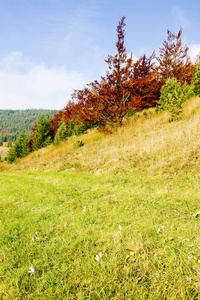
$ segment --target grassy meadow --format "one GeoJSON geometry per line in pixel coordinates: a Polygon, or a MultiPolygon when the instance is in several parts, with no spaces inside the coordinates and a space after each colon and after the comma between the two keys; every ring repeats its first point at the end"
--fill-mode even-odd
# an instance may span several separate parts
{"type": "Polygon", "coordinates": [[[57,146],[50,146],[33,153],[11,165],[0,163],[0,299],[167,299],[200,299],[200,171],[200,98],[195,98],[185,103],[183,118],[178,122],[166,123],[167,115],[152,109],[136,114],[125,122],[123,126],[111,135],[105,135],[94,130],[82,136],[71,138],[66,142],[57,146]],[[82,140],[85,145],[75,150],[72,146],[76,140],[82,140]]]}

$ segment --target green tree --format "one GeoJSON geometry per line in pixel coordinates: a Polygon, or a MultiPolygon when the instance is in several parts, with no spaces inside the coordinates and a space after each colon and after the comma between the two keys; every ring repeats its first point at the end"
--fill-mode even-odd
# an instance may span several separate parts
{"type": "Polygon", "coordinates": [[[54,140],[54,144],[57,145],[62,141],[66,140],[68,136],[68,130],[66,126],[65,122],[61,122],[59,127],[56,133],[54,140]]]}
{"type": "Polygon", "coordinates": [[[28,143],[29,141],[26,133],[24,129],[19,139],[16,141],[15,146],[15,150],[18,158],[22,158],[28,155],[30,151],[29,148],[28,143]]]}
{"type": "Polygon", "coordinates": [[[182,107],[184,100],[185,102],[185,97],[180,83],[178,82],[176,78],[172,77],[166,80],[164,85],[162,86],[161,91],[160,99],[158,102],[159,106],[161,109],[169,111],[170,115],[169,121],[177,120],[180,116],[182,112],[182,107]]]}
{"type": "Polygon", "coordinates": [[[182,89],[184,96],[184,101],[186,101],[186,100],[191,98],[195,96],[194,91],[194,90],[193,84],[190,84],[190,85],[185,81],[186,82],[182,85],[182,89]]]}
{"type": "Polygon", "coordinates": [[[7,161],[11,163],[12,162],[16,160],[18,158],[22,158],[28,155],[29,151],[30,153],[28,142],[29,141],[26,133],[24,129],[20,137],[16,140],[15,144],[11,146],[11,148],[8,153],[7,157],[7,161]]]}
{"type": "Polygon", "coordinates": [[[33,139],[33,149],[36,150],[37,150],[48,145],[52,143],[53,139],[53,131],[50,122],[48,118],[47,119],[43,113],[38,121],[35,131],[33,139]]]}
{"type": "Polygon", "coordinates": [[[192,84],[193,82],[193,90],[196,96],[200,96],[200,61],[197,66],[194,74],[192,84]]]}
{"type": "Polygon", "coordinates": [[[7,160],[10,164],[11,163],[15,161],[17,157],[16,154],[14,147],[14,145],[12,145],[10,149],[6,158],[6,162],[7,160]]]}

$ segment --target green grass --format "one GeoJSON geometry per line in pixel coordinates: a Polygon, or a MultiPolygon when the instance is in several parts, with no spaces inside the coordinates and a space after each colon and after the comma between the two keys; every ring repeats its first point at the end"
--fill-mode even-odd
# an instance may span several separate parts
{"type": "Polygon", "coordinates": [[[112,174],[93,175],[85,173],[77,173],[73,171],[63,172],[32,172],[28,171],[20,172],[5,171],[0,173],[0,289],[0,299],[125,299],[200,299],[200,218],[197,213],[200,209],[200,175],[193,173],[180,173],[176,175],[160,175],[136,174],[132,173],[128,175],[112,174]],[[99,263],[94,257],[102,251],[102,258],[99,263]],[[34,269],[34,274],[28,273],[32,265],[34,269]]]}

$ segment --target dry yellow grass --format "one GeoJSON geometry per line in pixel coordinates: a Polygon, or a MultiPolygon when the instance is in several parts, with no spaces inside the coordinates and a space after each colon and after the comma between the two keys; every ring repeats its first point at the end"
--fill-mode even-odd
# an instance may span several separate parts
{"type": "Polygon", "coordinates": [[[0,147],[0,156],[3,160],[4,158],[7,154],[9,150],[9,148],[5,147],[0,147]]]}
{"type": "Polygon", "coordinates": [[[144,171],[156,173],[170,172],[174,173],[182,169],[196,167],[199,162],[200,148],[200,98],[195,98],[186,102],[183,109],[184,115],[180,121],[169,123],[166,121],[168,117],[166,113],[156,113],[156,109],[150,109],[139,113],[127,121],[124,125],[111,135],[105,135],[94,130],[82,136],[72,138],[56,147],[52,146],[45,148],[31,154],[14,165],[1,164],[0,169],[30,170],[64,171],[73,168],[94,173],[105,172],[121,172],[144,171]],[[84,143],[84,147],[73,149],[73,143],[77,140],[82,140],[84,143]]]}

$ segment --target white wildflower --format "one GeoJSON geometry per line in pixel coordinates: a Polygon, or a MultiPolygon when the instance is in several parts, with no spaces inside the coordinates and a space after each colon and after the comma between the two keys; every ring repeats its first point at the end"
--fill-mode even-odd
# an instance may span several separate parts
{"type": "Polygon", "coordinates": [[[97,260],[99,263],[102,257],[102,252],[100,252],[98,256],[97,254],[95,257],[96,262],[97,260]]]}
{"type": "Polygon", "coordinates": [[[100,259],[100,258],[97,254],[95,257],[95,261],[96,259],[99,263],[100,259]]]}
{"type": "Polygon", "coordinates": [[[164,225],[162,225],[159,229],[158,227],[158,232],[164,232],[164,225]]]}
{"type": "Polygon", "coordinates": [[[29,266],[29,274],[30,272],[32,276],[33,275],[35,271],[32,265],[30,268],[29,266]]]}
{"type": "Polygon", "coordinates": [[[38,234],[37,235],[37,230],[35,233],[36,237],[32,237],[32,241],[34,242],[37,238],[38,234]]]}

